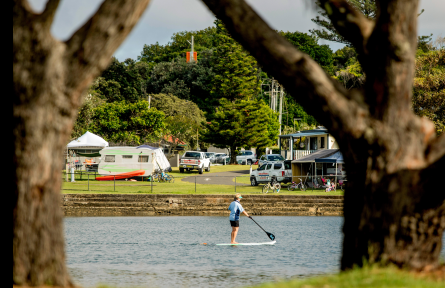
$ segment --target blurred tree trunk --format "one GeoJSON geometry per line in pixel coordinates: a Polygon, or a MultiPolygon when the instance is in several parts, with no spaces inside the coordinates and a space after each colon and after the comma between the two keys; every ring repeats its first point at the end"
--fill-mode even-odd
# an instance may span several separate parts
{"type": "Polygon", "coordinates": [[[60,205],[61,170],[63,165],[62,156],[67,143],[82,100],[82,95],[91,81],[107,67],[112,55],[137,22],[150,0],[120,1],[105,1],[91,19],[64,43],[52,37],[50,29],[59,1],[49,0],[44,11],[40,14],[34,13],[26,1],[14,1],[13,6],[13,115],[12,123],[13,137],[14,194],[13,199],[13,284],[33,286],[47,284],[61,286],[68,286],[72,285],[65,263],[63,217],[60,205]]]}
{"type": "Polygon", "coordinates": [[[270,72],[305,109],[310,115],[316,115],[317,121],[325,125],[338,142],[345,159],[348,175],[344,207],[344,237],[341,269],[348,269],[356,265],[363,265],[363,261],[390,263],[415,269],[432,269],[438,267],[445,222],[445,196],[440,185],[445,159],[445,133],[436,138],[433,122],[415,116],[411,108],[412,88],[414,73],[414,59],[417,46],[417,22],[418,0],[401,0],[377,1],[378,12],[375,20],[369,19],[352,7],[344,0],[326,0],[320,1],[338,32],[354,46],[359,55],[358,59],[367,77],[363,90],[347,90],[331,78],[307,55],[297,50],[267,25],[243,0],[204,0],[207,6],[223,21],[231,35],[249,51],[266,70],[270,72]]]}

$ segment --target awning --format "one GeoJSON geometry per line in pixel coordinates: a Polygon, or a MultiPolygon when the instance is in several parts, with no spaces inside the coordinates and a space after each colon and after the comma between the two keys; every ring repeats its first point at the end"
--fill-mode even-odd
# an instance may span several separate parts
{"type": "Polygon", "coordinates": [[[300,132],[291,134],[283,135],[279,135],[280,138],[301,137],[309,137],[313,136],[324,135],[329,134],[327,130],[325,129],[316,129],[312,130],[302,131],[300,132]]]}
{"type": "MultiPolygon", "coordinates": [[[[320,159],[328,157],[335,154],[335,153],[339,152],[339,149],[323,149],[325,150],[320,150],[316,152],[310,154],[304,157],[292,161],[292,163],[308,163],[319,162],[315,160],[317,159],[320,159]]],[[[325,162],[328,163],[334,163],[332,162],[325,162]]]]}
{"type": "Polygon", "coordinates": [[[147,148],[153,150],[159,149],[161,147],[154,147],[147,145],[141,145],[135,148],[139,149],[142,148],[147,148]]]}
{"type": "Polygon", "coordinates": [[[318,163],[339,163],[343,164],[344,162],[343,156],[342,155],[340,151],[337,152],[329,156],[323,158],[319,158],[315,159],[315,162],[318,163]]]}

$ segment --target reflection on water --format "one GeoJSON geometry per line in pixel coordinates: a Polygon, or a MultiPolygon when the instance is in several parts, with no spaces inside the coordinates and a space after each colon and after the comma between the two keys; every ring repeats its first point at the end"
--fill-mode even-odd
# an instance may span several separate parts
{"type": "MultiPolygon", "coordinates": [[[[171,216],[167,217],[71,217],[65,218],[68,264],[72,276],[75,282],[85,287],[96,287],[99,283],[117,287],[237,287],[257,284],[264,282],[338,271],[341,251],[341,233],[342,217],[265,216],[258,216],[254,219],[267,231],[273,233],[277,238],[277,244],[272,246],[217,246],[213,244],[230,242],[231,228],[227,217],[171,216]]],[[[268,242],[268,236],[249,219],[242,217],[237,242],[268,242]]]]}

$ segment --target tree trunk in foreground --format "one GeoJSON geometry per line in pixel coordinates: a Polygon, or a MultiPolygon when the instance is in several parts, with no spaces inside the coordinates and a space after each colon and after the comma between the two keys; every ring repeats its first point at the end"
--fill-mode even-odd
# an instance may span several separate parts
{"type": "Polygon", "coordinates": [[[421,270],[436,268],[439,264],[438,259],[442,244],[442,237],[445,226],[445,194],[440,186],[441,177],[439,173],[445,166],[445,133],[436,138],[433,122],[415,116],[411,108],[412,87],[417,34],[417,22],[418,0],[408,0],[377,1],[379,12],[375,21],[369,20],[343,0],[321,0],[322,4],[339,33],[354,45],[359,55],[359,60],[367,77],[364,90],[347,90],[331,78],[307,55],[297,50],[268,26],[243,0],[203,0],[206,4],[225,24],[230,33],[257,59],[259,63],[285,87],[307,111],[326,127],[339,143],[348,171],[348,180],[345,194],[344,213],[344,237],[341,269],[348,269],[356,265],[363,265],[363,261],[389,263],[421,270]]]}
{"type": "Polygon", "coordinates": [[[15,186],[13,200],[13,284],[26,285],[48,285],[67,286],[72,285],[65,263],[63,217],[60,207],[60,198],[62,154],[68,142],[78,108],[81,104],[82,96],[92,79],[107,67],[113,53],[135,25],[149,1],[105,1],[95,15],[66,42],[60,42],[52,37],[50,29],[59,1],[49,0],[42,14],[35,14],[26,1],[16,1],[13,6],[13,152],[13,165],[16,167],[14,177],[15,186]]]}

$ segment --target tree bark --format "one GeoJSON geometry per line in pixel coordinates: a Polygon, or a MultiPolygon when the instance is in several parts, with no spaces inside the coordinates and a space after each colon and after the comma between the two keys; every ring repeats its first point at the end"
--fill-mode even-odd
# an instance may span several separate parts
{"type": "Polygon", "coordinates": [[[369,20],[354,9],[344,0],[321,1],[334,25],[342,36],[353,44],[359,54],[358,58],[367,77],[364,91],[358,90],[347,90],[331,78],[307,55],[299,51],[269,27],[243,0],[203,0],[206,4],[226,26],[231,35],[249,51],[287,90],[311,115],[315,115],[318,121],[327,127],[339,144],[348,170],[348,180],[345,195],[344,212],[345,220],[343,229],[344,235],[341,269],[348,269],[356,265],[363,265],[363,259],[370,263],[378,262],[391,263],[415,269],[433,269],[439,265],[438,257],[442,246],[442,237],[445,227],[445,194],[438,191],[439,172],[445,163],[445,134],[436,137],[433,122],[416,117],[411,110],[412,83],[414,74],[414,58],[417,45],[416,34],[418,0],[405,0],[377,1],[379,11],[376,21],[369,20]]]}
{"type": "Polygon", "coordinates": [[[236,146],[230,146],[230,164],[234,164],[238,163],[236,161],[236,146]]]}
{"type": "Polygon", "coordinates": [[[91,81],[107,66],[113,53],[135,25],[145,9],[149,1],[105,1],[94,16],[66,42],[60,42],[52,37],[50,29],[59,1],[49,0],[44,11],[40,14],[34,13],[26,1],[15,1],[13,7],[13,119],[12,125],[14,153],[13,164],[16,168],[14,175],[13,218],[13,284],[36,286],[46,284],[60,286],[68,286],[72,285],[65,263],[63,217],[60,207],[60,198],[62,154],[67,143],[82,99],[82,95],[91,81]]]}

